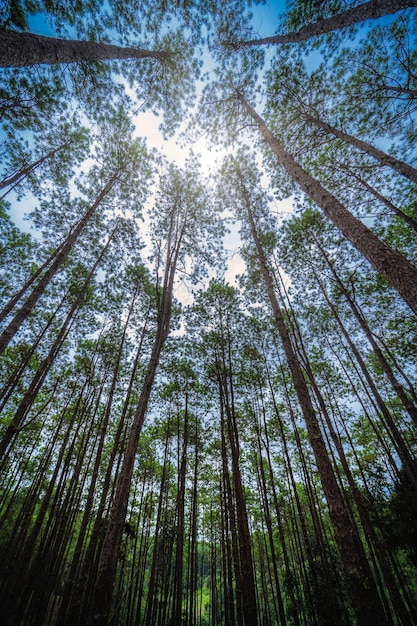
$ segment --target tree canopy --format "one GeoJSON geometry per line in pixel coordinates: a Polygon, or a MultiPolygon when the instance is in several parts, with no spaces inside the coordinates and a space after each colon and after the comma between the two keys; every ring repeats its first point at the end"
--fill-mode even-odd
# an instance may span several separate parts
{"type": "Polygon", "coordinates": [[[155,0],[51,2],[47,0],[8,0],[0,17],[0,469],[0,615],[9,626],[335,626],[413,626],[417,612],[417,538],[415,530],[417,475],[417,212],[416,189],[417,3],[400,0],[259,1],[155,0]]]}

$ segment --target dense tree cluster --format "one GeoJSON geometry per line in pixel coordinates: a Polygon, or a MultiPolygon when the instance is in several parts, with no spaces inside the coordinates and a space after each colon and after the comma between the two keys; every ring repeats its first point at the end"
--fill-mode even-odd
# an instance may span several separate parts
{"type": "Polygon", "coordinates": [[[403,0],[291,1],[281,11],[276,34],[265,38],[255,33],[258,3],[201,0],[55,3],[41,0],[8,0],[0,21],[0,95],[2,168],[0,174],[0,472],[0,615],[7,626],[257,626],[412,625],[417,623],[417,371],[417,202],[416,197],[417,3],[403,0]],[[229,155],[208,174],[191,148],[183,168],[148,146],[139,120],[144,110],[160,113],[166,138],[181,129],[183,143],[201,134],[229,155]],[[245,269],[232,286],[224,279],[228,260],[224,244],[229,224],[240,228],[239,252],[245,269]],[[31,229],[20,227],[19,210],[27,212],[31,229]],[[30,31],[41,15],[45,35],[30,31]],[[294,210],[285,214],[278,209],[290,197],[294,210]],[[211,55],[210,79],[202,62],[211,55]]]}

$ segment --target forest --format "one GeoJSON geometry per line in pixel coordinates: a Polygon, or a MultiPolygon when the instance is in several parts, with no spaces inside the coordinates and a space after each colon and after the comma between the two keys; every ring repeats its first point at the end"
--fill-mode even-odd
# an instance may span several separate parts
{"type": "Polygon", "coordinates": [[[417,0],[73,0],[3,0],[0,5],[0,611],[4,626],[411,626],[417,624],[417,0]]]}

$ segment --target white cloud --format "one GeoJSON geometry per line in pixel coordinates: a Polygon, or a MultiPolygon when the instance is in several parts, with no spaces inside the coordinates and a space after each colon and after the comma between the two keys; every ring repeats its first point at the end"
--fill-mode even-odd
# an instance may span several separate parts
{"type": "Polygon", "coordinates": [[[231,258],[228,263],[228,268],[225,274],[225,281],[231,285],[235,287],[237,286],[237,275],[243,274],[246,270],[246,265],[244,261],[237,251],[231,258]]]}

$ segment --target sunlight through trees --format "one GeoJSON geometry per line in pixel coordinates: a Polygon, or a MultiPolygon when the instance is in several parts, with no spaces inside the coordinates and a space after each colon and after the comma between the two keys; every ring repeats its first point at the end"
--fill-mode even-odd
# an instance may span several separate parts
{"type": "Polygon", "coordinates": [[[417,613],[417,203],[416,199],[417,3],[409,1],[202,0],[51,3],[44,0],[6,0],[0,14],[0,278],[0,616],[8,626],[413,626],[417,613]]]}

